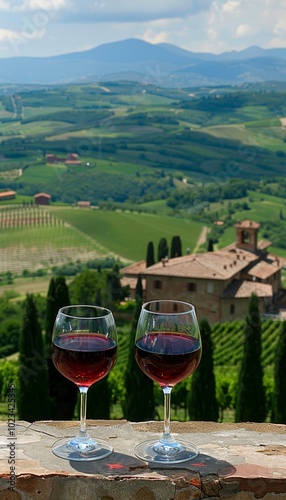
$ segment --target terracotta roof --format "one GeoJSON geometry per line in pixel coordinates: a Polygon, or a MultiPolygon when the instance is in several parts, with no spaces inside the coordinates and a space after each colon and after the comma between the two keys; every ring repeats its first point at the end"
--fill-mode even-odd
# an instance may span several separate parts
{"type": "Polygon", "coordinates": [[[272,242],[271,241],[263,240],[259,240],[257,243],[257,247],[259,250],[263,250],[267,248],[272,245],[272,242]]]}
{"type": "Polygon", "coordinates": [[[244,228],[242,229],[256,228],[256,229],[260,228],[260,224],[254,221],[248,220],[242,220],[244,221],[240,221],[233,226],[236,228],[244,228]]]}
{"type": "Polygon", "coordinates": [[[125,276],[135,277],[146,269],[146,264],[145,260],[141,260],[141,261],[133,263],[121,269],[121,273],[125,276]]]}
{"type": "Polygon", "coordinates": [[[40,192],[42,193],[36,193],[38,194],[34,195],[34,198],[42,197],[51,198],[51,195],[50,195],[46,193],[40,192]]]}
{"type": "Polygon", "coordinates": [[[252,281],[244,281],[235,279],[227,286],[222,295],[222,298],[248,298],[254,293],[259,297],[273,297],[272,286],[270,285],[252,281]]]}
{"type": "Polygon", "coordinates": [[[210,279],[223,280],[230,279],[243,269],[248,266],[250,262],[257,260],[257,256],[249,252],[241,250],[235,253],[220,250],[216,252],[209,252],[189,255],[182,257],[171,259],[163,265],[161,262],[147,268],[141,272],[143,276],[153,275],[155,276],[160,275],[204,279],[210,279]]]}
{"type": "Polygon", "coordinates": [[[16,194],[16,192],[11,190],[3,192],[0,192],[0,197],[4,197],[2,198],[9,196],[15,196],[16,194]]]}
{"type": "Polygon", "coordinates": [[[283,267],[283,262],[280,262],[278,258],[271,259],[268,254],[268,256],[267,260],[262,260],[256,264],[250,269],[248,270],[248,274],[251,276],[261,279],[266,279],[268,278],[279,270],[283,267]]]}

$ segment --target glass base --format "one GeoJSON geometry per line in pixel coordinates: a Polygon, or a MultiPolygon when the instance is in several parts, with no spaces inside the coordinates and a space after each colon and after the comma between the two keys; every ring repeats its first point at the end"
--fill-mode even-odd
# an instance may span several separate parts
{"type": "Polygon", "coordinates": [[[104,458],[108,456],[113,452],[113,448],[107,443],[103,441],[94,440],[89,437],[79,440],[76,438],[67,438],[61,439],[55,442],[52,448],[52,452],[57,456],[64,459],[76,461],[87,461],[96,460],[104,458]]]}
{"type": "Polygon", "coordinates": [[[199,451],[196,445],[190,442],[185,441],[175,442],[169,442],[161,440],[154,441],[154,438],[140,443],[135,447],[134,452],[136,456],[142,460],[153,463],[164,464],[176,464],[194,459],[199,453],[199,451]]]}

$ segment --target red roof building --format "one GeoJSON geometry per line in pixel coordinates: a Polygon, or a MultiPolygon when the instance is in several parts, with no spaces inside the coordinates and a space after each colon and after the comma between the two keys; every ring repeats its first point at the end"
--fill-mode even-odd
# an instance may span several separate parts
{"type": "Polygon", "coordinates": [[[16,192],[11,190],[6,191],[0,192],[0,201],[8,200],[10,199],[14,199],[16,196],[16,192]]]}
{"type": "Polygon", "coordinates": [[[34,196],[34,200],[36,205],[49,205],[51,197],[49,194],[45,193],[39,193],[34,196]]]}
{"type": "Polygon", "coordinates": [[[145,301],[161,299],[176,299],[194,303],[199,318],[206,317],[210,323],[229,321],[245,317],[248,310],[249,299],[252,293],[258,295],[261,313],[278,312],[279,308],[285,308],[285,293],[282,293],[281,278],[281,271],[286,262],[272,253],[267,253],[266,249],[272,242],[264,242],[260,245],[257,238],[260,225],[252,221],[244,221],[235,225],[236,231],[236,242],[218,251],[193,254],[166,260],[147,267],[144,260],[122,269],[122,273],[125,278],[134,278],[140,274],[145,281],[145,301]]]}

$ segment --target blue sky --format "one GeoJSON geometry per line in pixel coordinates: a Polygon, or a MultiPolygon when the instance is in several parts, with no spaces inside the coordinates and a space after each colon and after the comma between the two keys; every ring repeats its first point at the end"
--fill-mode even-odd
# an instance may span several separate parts
{"type": "Polygon", "coordinates": [[[0,0],[0,57],[29,56],[46,56],[89,49],[105,43],[131,38],[139,38],[152,43],[167,42],[192,51],[219,53],[232,50],[240,50],[255,44],[264,48],[279,47],[286,47],[286,0],[145,0],[138,2],[124,0],[0,0]]]}

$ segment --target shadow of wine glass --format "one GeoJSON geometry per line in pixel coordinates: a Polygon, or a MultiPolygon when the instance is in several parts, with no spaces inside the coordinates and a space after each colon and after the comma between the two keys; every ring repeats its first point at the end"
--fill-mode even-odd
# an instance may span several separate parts
{"type": "Polygon", "coordinates": [[[226,461],[218,459],[212,456],[204,454],[200,454],[194,459],[190,461],[177,464],[155,464],[151,462],[147,463],[133,456],[115,452],[114,451],[111,455],[104,459],[85,462],[83,461],[70,461],[70,466],[77,471],[87,474],[100,474],[105,476],[116,475],[140,475],[140,472],[152,471],[156,470],[160,471],[160,475],[164,474],[169,477],[176,475],[176,471],[188,471],[191,473],[199,473],[202,477],[210,474],[215,475],[221,478],[225,478],[235,473],[236,469],[233,465],[226,461]]]}
{"type": "Polygon", "coordinates": [[[103,459],[90,461],[70,461],[69,463],[72,468],[79,472],[87,474],[100,474],[108,476],[113,475],[123,475],[127,474],[129,475],[133,473],[135,474],[142,470],[148,469],[148,464],[133,456],[115,452],[103,459]]]}
{"type": "Polygon", "coordinates": [[[232,464],[225,460],[218,459],[210,455],[199,453],[197,457],[189,461],[184,462],[180,464],[171,464],[169,465],[148,463],[150,470],[155,470],[160,469],[161,473],[163,469],[167,475],[168,471],[181,470],[187,470],[193,473],[199,473],[202,477],[211,474],[223,478],[233,475],[236,471],[236,468],[232,464]]]}

